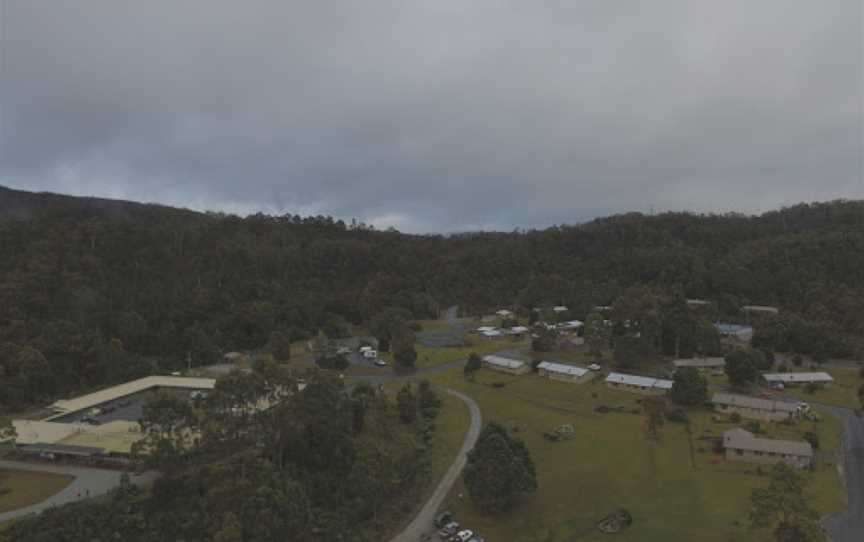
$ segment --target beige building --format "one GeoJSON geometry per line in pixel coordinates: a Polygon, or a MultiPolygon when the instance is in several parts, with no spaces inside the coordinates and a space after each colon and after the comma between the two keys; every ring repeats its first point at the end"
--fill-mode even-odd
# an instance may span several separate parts
{"type": "Polygon", "coordinates": [[[799,385],[815,384],[821,386],[829,386],[834,380],[832,376],[825,372],[789,372],[785,373],[781,373],[763,374],[763,378],[770,386],[777,387],[781,387],[799,385]]]}
{"type": "Polygon", "coordinates": [[[673,381],[641,376],[616,373],[609,374],[605,380],[607,387],[620,390],[649,395],[662,395],[667,393],[672,387],[673,381]]]}
{"type": "Polygon", "coordinates": [[[768,439],[756,437],[751,433],[740,428],[726,430],[723,435],[723,442],[727,461],[739,461],[764,464],[771,464],[782,462],[798,468],[806,468],[812,465],[813,459],[813,451],[809,442],[768,439]]]}
{"type": "Polygon", "coordinates": [[[529,372],[530,368],[528,364],[522,361],[511,359],[493,355],[488,355],[482,358],[483,364],[486,368],[497,371],[516,375],[520,375],[529,372]]]}
{"type": "Polygon", "coordinates": [[[564,364],[546,361],[542,361],[537,367],[539,375],[550,379],[575,383],[584,383],[591,379],[594,375],[592,372],[585,368],[564,364]]]}
{"type": "Polygon", "coordinates": [[[789,402],[757,398],[734,394],[722,393],[715,393],[712,397],[711,401],[716,412],[730,415],[736,413],[745,418],[767,421],[781,421],[799,418],[804,412],[806,404],[798,402],[789,402]]]}

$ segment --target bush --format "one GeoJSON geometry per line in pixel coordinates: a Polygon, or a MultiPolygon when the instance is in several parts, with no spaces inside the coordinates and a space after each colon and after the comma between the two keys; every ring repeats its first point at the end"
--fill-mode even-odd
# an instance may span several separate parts
{"type": "Polygon", "coordinates": [[[666,417],[670,422],[683,423],[687,423],[688,419],[686,412],[682,409],[678,409],[667,413],[666,417]]]}
{"type": "Polygon", "coordinates": [[[754,420],[753,421],[749,421],[745,424],[745,428],[752,433],[757,434],[761,433],[762,429],[760,423],[754,420]]]}
{"type": "Polygon", "coordinates": [[[820,446],[819,436],[815,432],[808,431],[803,436],[804,440],[810,443],[814,450],[818,450],[820,446]]]}
{"type": "Polygon", "coordinates": [[[783,373],[784,373],[788,372],[788,368],[785,364],[781,364],[778,368],[778,372],[783,373]]]}
{"type": "Polygon", "coordinates": [[[794,365],[798,367],[802,366],[803,362],[803,358],[800,354],[796,354],[792,357],[792,361],[794,365]]]}
{"type": "Polygon", "coordinates": [[[732,413],[730,417],[730,421],[734,423],[740,423],[742,418],[741,418],[740,414],[736,412],[737,413],[732,413]]]}
{"type": "Polygon", "coordinates": [[[805,393],[811,394],[815,393],[819,388],[819,386],[815,383],[811,382],[806,385],[804,389],[805,393]]]}

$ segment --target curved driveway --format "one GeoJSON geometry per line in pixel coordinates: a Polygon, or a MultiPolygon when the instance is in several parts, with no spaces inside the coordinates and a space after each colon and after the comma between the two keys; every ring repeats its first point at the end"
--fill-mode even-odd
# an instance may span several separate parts
{"type": "Polygon", "coordinates": [[[470,423],[461,448],[456,458],[444,475],[433,493],[408,526],[389,542],[417,542],[423,534],[434,534],[433,519],[453,485],[458,478],[467,461],[467,454],[475,445],[481,429],[482,419],[479,407],[475,401],[466,395],[446,387],[444,391],[461,399],[469,407],[470,423]]]}
{"type": "MultiPolygon", "coordinates": [[[[62,505],[105,494],[110,490],[119,485],[121,472],[119,471],[72,466],[20,462],[16,461],[0,461],[0,468],[7,469],[54,473],[74,476],[74,480],[64,489],[41,502],[25,507],[0,514],[0,523],[16,518],[35,513],[39,513],[49,508],[62,505]]],[[[151,482],[157,477],[155,472],[150,471],[140,475],[131,475],[132,483],[139,484],[151,482]]]]}

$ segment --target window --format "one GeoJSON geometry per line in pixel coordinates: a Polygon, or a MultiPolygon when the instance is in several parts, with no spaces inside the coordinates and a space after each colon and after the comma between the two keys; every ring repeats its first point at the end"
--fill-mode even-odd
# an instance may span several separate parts
{"type": "Polygon", "coordinates": [[[735,451],[738,456],[743,455],[743,450],[739,449],[736,449],[735,451]]]}

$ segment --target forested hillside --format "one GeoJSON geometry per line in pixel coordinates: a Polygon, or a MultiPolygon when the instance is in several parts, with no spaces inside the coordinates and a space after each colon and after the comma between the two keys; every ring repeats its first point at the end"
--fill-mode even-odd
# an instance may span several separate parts
{"type": "Polygon", "coordinates": [[[299,340],[323,330],[330,336],[344,334],[347,323],[361,323],[388,307],[405,307],[417,318],[435,316],[440,309],[456,303],[471,313],[506,305],[535,306],[565,303],[576,318],[584,318],[592,306],[612,303],[632,286],[644,285],[668,295],[716,300],[724,319],[734,321],[742,303],[778,305],[787,327],[806,326],[807,332],[826,337],[820,356],[860,356],[864,331],[864,201],[845,201],[797,206],[755,217],[739,215],[710,216],[672,213],[651,216],[628,214],[594,220],[587,224],[524,232],[451,235],[408,235],[324,217],[207,214],[158,206],[0,190],[0,400],[10,409],[44,398],[154,370],[185,366],[188,356],[195,365],[214,362],[222,351],[262,348],[275,330],[299,340]]]}

